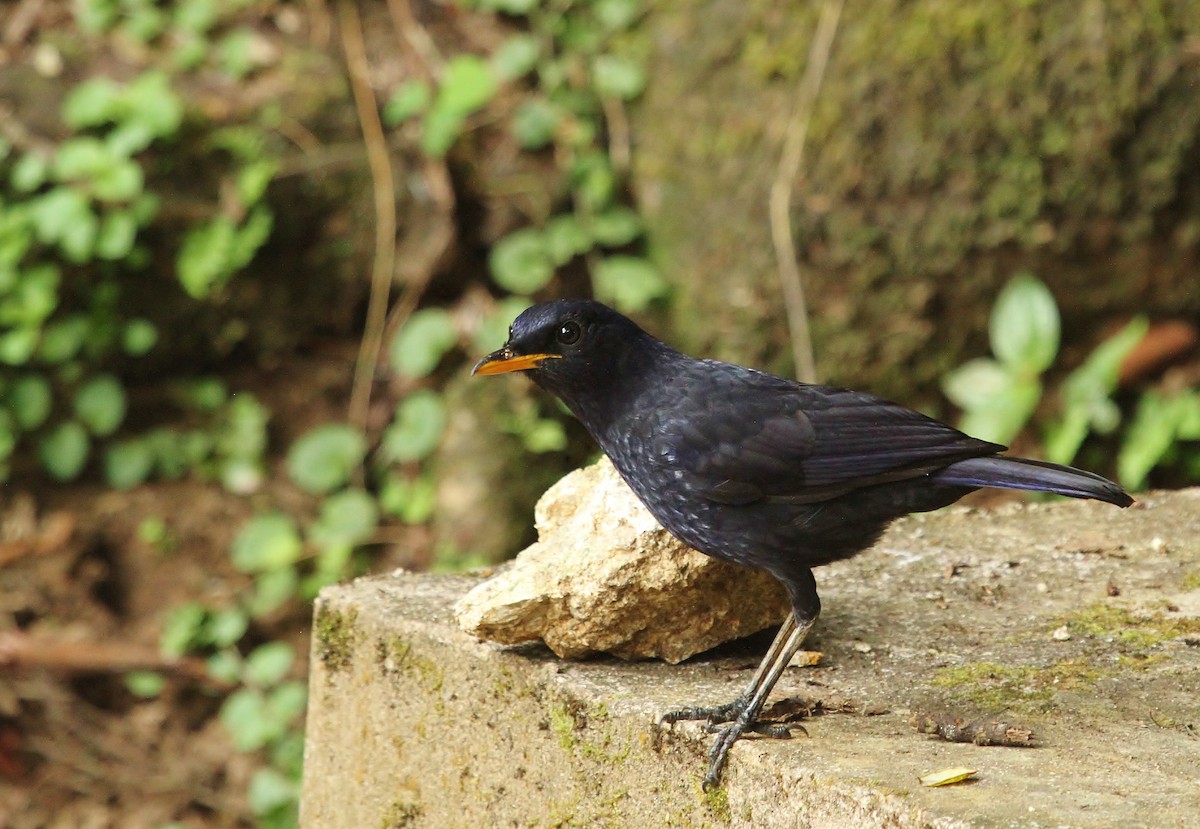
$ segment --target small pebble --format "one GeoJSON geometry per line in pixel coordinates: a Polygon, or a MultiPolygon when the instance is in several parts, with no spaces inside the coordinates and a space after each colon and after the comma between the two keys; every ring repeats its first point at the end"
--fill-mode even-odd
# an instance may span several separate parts
{"type": "Polygon", "coordinates": [[[872,646],[864,642],[855,642],[852,647],[856,651],[860,653],[872,653],[872,646]]]}
{"type": "Polygon", "coordinates": [[[1057,641],[1067,641],[1071,639],[1071,634],[1066,625],[1064,625],[1052,631],[1052,638],[1057,641]]]}

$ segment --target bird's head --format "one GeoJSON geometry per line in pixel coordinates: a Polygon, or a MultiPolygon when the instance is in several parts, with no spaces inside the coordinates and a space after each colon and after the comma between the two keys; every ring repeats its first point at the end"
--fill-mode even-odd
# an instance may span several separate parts
{"type": "Polygon", "coordinates": [[[472,374],[488,375],[519,371],[526,371],[538,384],[562,398],[573,410],[582,397],[592,396],[613,384],[628,379],[627,369],[632,368],[631,362],[646,359],[663,346],[630,320],[602,304],[591,300],[561,300],[532,306],[520,314],[510,327],[508,339],[504,346],[481,359],[474,367],[472,374]]]}

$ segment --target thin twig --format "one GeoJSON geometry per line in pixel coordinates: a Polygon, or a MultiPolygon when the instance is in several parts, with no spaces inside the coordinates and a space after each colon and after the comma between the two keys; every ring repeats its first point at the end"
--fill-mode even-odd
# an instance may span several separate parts
{"type": "Polygon", "coordinates": [[[395,187],[389,155],[373,91],[368,81],[368,67],[360,17],[354,0],[340,0],[338,7],[339,28],[357,113],[365,144],[372,178],[376,220],[374,261],[372,266],[371,285],[363,336],[355,366],[348,416],[350,424],[365,429],[374,377],[382,344],[390,288],[394,273],[396,224],[395,187]]]}
{"type": "Polygon", "coordinates": [[[394,25],[401,37],[416,56],[428,80],[435,81],[441,78],[444,65],[444,59],[429,34],[416,18],[409,0],[388,0],[388,6],[394,25]]]}
{"type": "Polygon", "coordinates": [[[843,6],[843,0],[825,0],[815,35],[810,48],[807,65],[799,87],[796,107],[787,128],[780,164],[770,192],[769,205],[771,232],[787,314],[797,377],[804,382],[816,382],[817,376],[803,283],[790,222],[790,209],[795,181],[802,161],[814,104],[821,85],[843,6]]]}

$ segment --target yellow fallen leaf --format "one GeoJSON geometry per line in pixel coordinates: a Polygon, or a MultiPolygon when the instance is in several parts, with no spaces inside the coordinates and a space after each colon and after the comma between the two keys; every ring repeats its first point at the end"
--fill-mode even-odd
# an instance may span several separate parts
{"type": "Polygon", "coordinates": [[[929,787],[935,787],[949,785],[961,782],[977,774],[977,770],[963,767],[952,767],[945,769],[928,773],[919,777],[920,784],[929,787]]]}

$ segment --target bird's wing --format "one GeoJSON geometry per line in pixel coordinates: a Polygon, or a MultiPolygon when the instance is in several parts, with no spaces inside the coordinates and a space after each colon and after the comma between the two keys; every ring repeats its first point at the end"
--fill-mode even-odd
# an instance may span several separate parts
{"type": "Polygon", "coordinates": [[[719,393],[710,393],[702,400],[691,399],[687,414],[681,414],[666,430],[660,453],[667,454],[688,478],[688,483],[710,499],[724,503],[747,503],[765,498],[803,502],[823,501],[862,487],[919,476],[960,459],[997,453],[1005,447],[978,440],[917,412],[868,394],[843,389],[799,384],[755,373],[724,378],[719,393]]]}

